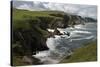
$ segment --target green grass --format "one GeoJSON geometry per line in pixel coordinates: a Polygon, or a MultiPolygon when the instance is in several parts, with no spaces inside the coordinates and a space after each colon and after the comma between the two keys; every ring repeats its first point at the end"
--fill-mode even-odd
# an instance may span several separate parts
{"type": "Polygon", "coordinates": [[[58,17],[50,15],[50,14],[54,13],[52,14],[56,14],[60,12],[52,11],[31,11],[25,10],[13,9],[12,15],[13,17],[12,18],[13,28],[15,29],[19,28],[30,29],[30,22],[32,22],[36,27],[36,24],[38,24],[42,23],[40,24],[45,23],[46,20],[47,24],[49,23],[53,23],[51,22],[55,19],[60,20],[58,19],[62,20],[62,17],[58,17]],[[43,20],[39,19],[40,16],[41,18],[42,16],[43,20]]]}
{"type": "Polygon", "coordinates": [[[48,35],[46,34],[48,34],[46,30],[45,30],[49,23],[50,25],[55,24],[53,23],[57,20],[61,20],[62,18],[61,17],[51,16],[50,14],[54,13],[52,14],[60,13],[56,11],[31,11],[25,10],[13,9],[12,14],[13,12],[12,17],[12,22],[13,30],[24,29],[25,30],[29,30],[36,29],[34,30],[38,32],[43,35],[40,36],[44,36],[44,37],[48,35]]]}
{"type": "Polygon", "coordinates": [[[35,18],[36,17],[55,17],[50,15],[50,14],[55,13],[53,14],[58,13],[60,12],[52,11],[32,11],[22,10],[14,9],[13,12],[13,19],[22,19],[26,16],[31,16],[35,18]]]}
{"type": "Polygon", "coordinates": [[[67,57],[63,59],[60,63],[65,63],[78,62],[82,62],[95,61],[97,60],[97,45],[96,41],[94,42],[92,42],[83,47],[76,49],[74,53],[72,54],[70,58],[67,58],[67,57]]]}

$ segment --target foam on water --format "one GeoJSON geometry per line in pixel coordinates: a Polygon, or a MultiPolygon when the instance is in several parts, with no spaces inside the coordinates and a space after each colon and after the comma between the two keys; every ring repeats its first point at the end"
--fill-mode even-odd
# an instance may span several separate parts
{"type": "Polygon", "coordinates": [[[82,31],[76,30],[72,32],[75,33],[82,33],[91,34],[91,32],[86,31],[82,31]]]}
{"type": "MultiPolygon", "coordinates": [[[[42,63],[43,62],[45,64],[49,64],[58,63],[62,58],[63,60],[64,56],[72,54],[70,50],[72,49],[70,48],[78,47],[82,45],[81,42],[84,43],[82,42],[86,42],[90,40],[95,38],[96,40],[96,26],[95,28],[96,25],[92,23],[87,23],[84,25],[76,25],[75,28],[70,27],[65,29],[57,28],[61,33],[68,32],[70,32],[70,36],[64,35],[58,36],[60,35],[54,35],[55,38],[52,37],[48,38],[47,39],[46,43],[47,43],[48,48],[49,46],[49,50],[45,51],[42,51],[38,53],[36,55],[32,55],[35,57],[40,59],[42,63]],[[90,28],[93,27],[93,29],[90,28]]],[[[50,32],[54,32],[54,29],[46,29],[50,32]]]]}
{"type": "Polygon", "coordinates": [[[50,32],[54,32],[54,29],[46,29],[50,32]]]}
{"type": "Polygon", "coordinates": [[[89,36],[91,37],[81,38],[75,39],[71,39],[72,41],[75,40],[79,40],[90,39],[94,38],[94,36],[89,36]]]}

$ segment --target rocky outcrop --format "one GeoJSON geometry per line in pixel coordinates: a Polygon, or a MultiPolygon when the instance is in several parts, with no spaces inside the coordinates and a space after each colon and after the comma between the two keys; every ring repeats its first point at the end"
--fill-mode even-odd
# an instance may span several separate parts
{"type": "MultiPolygon", "coordinates": [[[[21,43],[17,45],[21,45],[20,49],[21,47],[20,51],[23,53],[20,54],[25,55],[33,55],[33,52],[43,51],[44,50],[48,50],[49,49],[46,44],[46,38],[42,37],[43,36],[39,37],[38,38],[39,34],[34,34],[35,31],[30,31],[32,30],[28,31],[30,30],[16,30],[18,31],[13,31],[13,38],[16,44],[17,42],[21,43]],[[37,35],[38,35],[38,36],[37,37],[37,35]],[[21,50],[22,50],[23,51],[21,51],[21,50]]],[[[16,51],[20,50],[18,49],[16,49],[16,51]]],[[[14,50],[15,51],[15,48],[13,48],[14,50]]],[[[16,53],[16,52],[12,52],[15,53],[16,53]]],[[[34,52],[34,54],[35,54],[35,53],[34,52]]]]}

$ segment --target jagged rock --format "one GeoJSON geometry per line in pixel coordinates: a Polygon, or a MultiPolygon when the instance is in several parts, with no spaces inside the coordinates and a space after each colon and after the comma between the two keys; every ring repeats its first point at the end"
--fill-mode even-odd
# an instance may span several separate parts
{"type": "Polygon", "coordinates": [[[57,29],[56,27],[53,34],[56,35],[62,35],[62,32],[61,34],[59,30],[57,30],[57,29]]]}

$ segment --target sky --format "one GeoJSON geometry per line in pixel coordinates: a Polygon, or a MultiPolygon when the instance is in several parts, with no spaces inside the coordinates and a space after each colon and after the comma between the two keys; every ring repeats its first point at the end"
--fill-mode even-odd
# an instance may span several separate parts
{"type": "Polygon", "coordinates": [[[38,9],[38,11],[45,10],[54,10],[63,11],[67,13],[70,13],[78,15],[85,17],[88,17],[97,18],[97,6],[95,5],[89,5],[75,4],[71,4],[67,3],[69,4],[65,3],[60,3],[46,2],[32,1],[19,1],[13,0],[13,7],[17,8],[18,9],[24,9],[33,11],[37,11],[38,9]]]}

